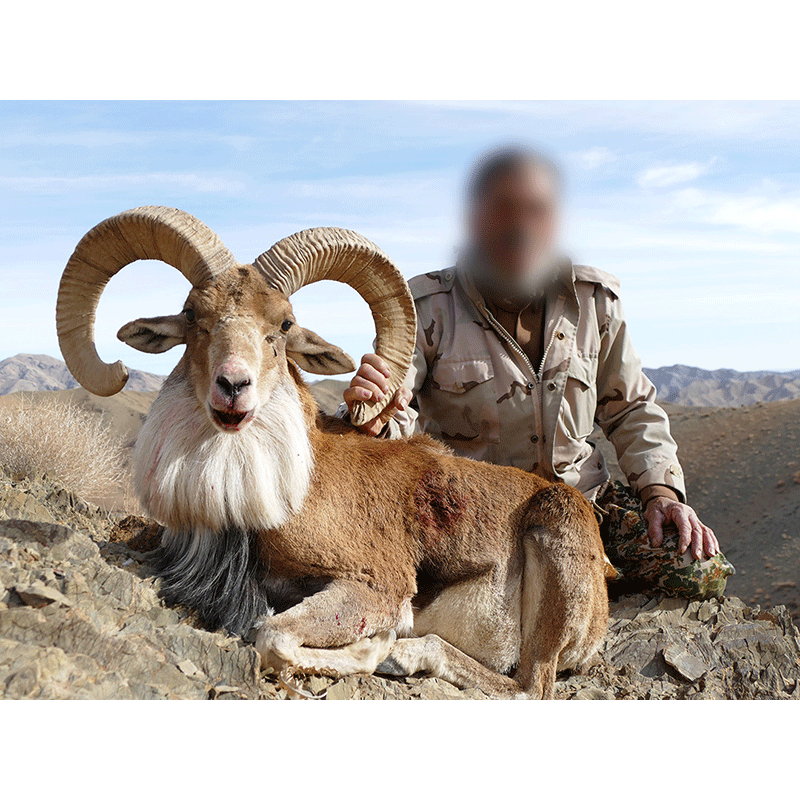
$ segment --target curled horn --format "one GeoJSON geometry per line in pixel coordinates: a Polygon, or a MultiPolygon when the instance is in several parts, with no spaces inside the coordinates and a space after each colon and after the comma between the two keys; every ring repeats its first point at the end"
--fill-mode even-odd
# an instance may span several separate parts
{"type": "Polygon", "coordinates": [[[125,266],[137,260],[151,259],[160,260],[179,270],[194,287],[202,285],[234,263],[233,257],[214,232],[188,213],[174,208],[147,206],[120,213],[98,224],[81,239],[65,268],[59,287],[56,315],[59,344],[68,368],[79,383],[90,392],[104,397],[114,394],[123,388],[128,378],[128,372],[121,360],[111,364],[104,363],[97,354],[94,339],[94,320],[100,297],[108,281],[125,266]]]}
{"type": "Polygon", "coordinates": [[[377,417],[386,407],[405,378],[413,356],[416,338],[416,314],[413,299],[402,275],[386,254],[366,238],[352,231],[336,228],[315,228],[294,234],[279,241],[255,260],[254,267],[262,271],[270,284],[288,297],[303,286],[322,280],[331,280],[345,283],[357,291],[369,305],[375,323],[377,338],[376,351],[387,363],[390,369],[389,388],[383,400],[356,404],[351,415],[354,425],[362,425],[377,417]]]}

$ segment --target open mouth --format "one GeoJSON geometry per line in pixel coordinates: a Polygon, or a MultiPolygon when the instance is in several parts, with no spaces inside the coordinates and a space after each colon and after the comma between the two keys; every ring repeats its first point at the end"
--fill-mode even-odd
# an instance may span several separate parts
{"type": "Polygon", "coordinates": [[[222,411],[212,408],[210,408],[212,418],[217,425],[224,430],[229,431],[238,431],[252,416],[252,411],[245,412],[229,411],[222,411]]]}

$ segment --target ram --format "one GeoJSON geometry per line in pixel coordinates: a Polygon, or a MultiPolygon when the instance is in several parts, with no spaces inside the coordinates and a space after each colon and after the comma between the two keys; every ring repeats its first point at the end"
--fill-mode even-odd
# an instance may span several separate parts
{"type": "Polygon", "coordinates": [[[121,268],[138,259],[159,259],[179,269],[193,286],[179,315],[132,321],[121,328],[118,338],[140,351],[158,353],[183,343],[186,350],[153,404],[135,447],[135,485],[145,509],[165,526],[156,564],[166,601],[194,607],[207,626],[242,633],[258,622],[256,645],[265,668],[334,675],[377,671],[392,674],[432,673],[461,687],[478,687],[495,696],[553,697],[557,670],[583,667],[605,634],[608,608],[600,534],[591,506],[578,491],[519,470],[455,457],[447,448],[424,435],[401,441],[376,440],[362,435],[346,422],[321,415],[299,371],[334,375],[355,369],[350,356],[297,324],[288,298],[300,287],[319,280],[342,281],[357,290],[369,305],[376,325],[377,351],[391,367],[390,387],[385,400],[356,407],[353,421],[360,425],[379,414],[403,380],[411,360],[416,333],[414,304],[401,274],[377,247],[357,233],[333,228],[316,228],[284,238],[249,265],[239,264],[211,230],[182,210],[147,206],[120,214],[97,225],[81,240],[63,272],[57,304],[58,335],[63,355],[75,378],[89,391],[106,396],[122,390],[128,375],[123,363],[104,364],[94,346],[94,315],[104,286],[121,268]]]}

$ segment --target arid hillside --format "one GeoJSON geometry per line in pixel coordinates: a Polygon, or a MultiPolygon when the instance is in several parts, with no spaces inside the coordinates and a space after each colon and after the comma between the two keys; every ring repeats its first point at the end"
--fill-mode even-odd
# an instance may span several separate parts
{"type": "Polygon", "coordinates": [[[676,365],[669,367],[645,368],[645,373],[656,386],[660,401],[685,406],[736,407],[781,400],[800,399],[800,370],[785,372],[764,371],[740,372],[730,369],[708,370],[682,365],[676,365]]]}
{"type": "MultiPolygon", "coordinates": [[[[800,451],[800,399],[758,404],[741,408],[689,408],[665,404],[679,448],[679,456],[686,474],[689,500],[704,521],[714,529],[726,553],[738,570],[728,583],[729,592],[749,602],[785,604],[796,619],[800,620],[800,451]]],[[[598,443],[610,462],[614,459],[613,449],[606,440],[598,443]]]]}
{"type": "MultiPolygon", "coordinates": [[[[132,515],[131,495],[121,487],[117,503],[100,510],[68,491],[51,475],[22,478],[0,467],[0,657],[0,698],[294,698],[312,696],[333,699],[479,699],[486,696],[478,690],[461,691],[439,679],[352,676],[338,681],[317,677],[294,680],[291,688],[259,670],[256,654],[248,640],[200,630],[188,609],[167,607],[157,596],[145,553],[158,543],[159,526],[132,515]]],[[[623,597],[612,603],[609,630],[595,663],[586,675],[566,677],[557,684],[557,697],[567,699],[633,699],[800,698],[800,639],[789,614],[798,619],[798,565],[800,561],[800,465],[796,451],[800,426],[800,400],[729,409],[668,407],[689,480],[690,499],[715,530],[738,569],[724,601],[688,602],[669,598],[623,597]]],[[[129,449],[156,393],[127,392],[101,399],[78,389],[57,392],[16,393],[0,398],[0,416],[19,405],[71,402],[103,418],[129,449]]],[[[313,389],[327,411],[338,406],[343,382],[322,381],[313,389]]]]}
{"type": "MultiPolygon", "coordinates": [[[[765,371],[739,372],[729,369],[708,370],[684,365],[674,365],[669,367],[645,368],[645,372],[655,385],[662,401],[684,406],[735,407],[779,400],[800,399],[800,370],[785,372],[765,371]]],[[[0,395],[18,391],[47,391],[76,388],[77,384],[62,360],[46,355],[20,354],[0,362],[0,395]]],[[[164,377],[132,369],[125,391],[156,391],[162,384],[164,377]]],[[[339,380],[323,380],[317,382],[317,391],[326,396],[332,391],[338,391],[339,380]]]]}
{"type": "MultiPolygon", "coordinates": [[[[0,395],[23,391],[50,391],[76,388],[78,384],[69,371],[65,363],[57,358],[45,355],[20,354],[0,361],[0,395]]],[[[125,387],[125,391],[158,391],[165,377],[130,369],[129,379],[125,387]]]]}
{"type": "Polygon", "coordinates": [[[800,413],[800,400],[759,404],[740,409],[673,410],[676,432],[689,478],[688,492],[710,525],[721,534],[731,559],[740,569],[730,583],[732,593],[747,597],[750,602],[786,605],[796,619],[800,619],[800,413]]]}

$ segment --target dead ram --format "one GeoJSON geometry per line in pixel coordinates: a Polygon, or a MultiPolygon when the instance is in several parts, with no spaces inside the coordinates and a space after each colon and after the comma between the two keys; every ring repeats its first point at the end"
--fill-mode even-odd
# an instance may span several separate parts
{"type": "MultiPolygon", "coordinates": [[[[288,298],[301,287],[319,280],[342,281],[357,290],[370,306],[377,329],[377,351],[391,366],[389,399],[402,381],[412,358],[416,332],[414,305],[401,274],[378,248],[355,232],[329,228],[307,230],[280,241],[250,264],[239,264],[212,231],[182,210],[147,206],[123,213],[101,223],[83,237],[63,272],[56,316],[60,345],[71,372],[88,391],[105,396],[121,391],[128,377],[123,363],[104,364],[94,346],[94,313],[107,281],[127,264],[140,259],[159,259],[180,270],[193,286],[179,315],[131,321],[120,329],[119,338],[140,351],[158,353],[183,343],[186,350],[155,400],[135,447],[135,487],[147,511],[166,526],[157,562],[166,600],[194,607],[208,626],[243,632],[260,619],[256,646],[266,668],[337,675],[376,671],[396,674],[431,673],[462,687],[478,687],[497,696],[553,697],[556,670],[582,667],[596,650],[607,627],[607,601],[601,540],[591,506],[574,488],[547,482],[521,470],[462,459],[425,435],[402,441],[375,440],[358,434],[349,424],[321,415],[297,368],[325,375],[354,370],[350,356],[297,324],[288,298]]],[[[357,408],[354,421],[361,425],[382,411],[386,401],[357,408]]]]}

